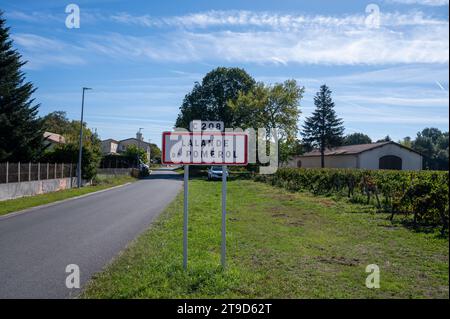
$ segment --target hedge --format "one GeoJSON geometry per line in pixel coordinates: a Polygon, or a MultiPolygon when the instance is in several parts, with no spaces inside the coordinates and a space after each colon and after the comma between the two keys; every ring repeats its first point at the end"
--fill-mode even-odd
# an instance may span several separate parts
{"type": "Polygon", "coordinates": [[[373,203],[381,210],[391,212],[390,219],[392,220],[395,214],[413,215],[414,225],[423,224],[441,227],[442,234],[448,229],[449,219],[449,171],[405,171],[383,170],[339,169],[322,169],[282,168],[272,175],[255,175],[255,180],[268,183],[294,191],[309,191],[317,195],[343,194],[356,201],[361,200],[362,195],[367,204],[373,203]]]}

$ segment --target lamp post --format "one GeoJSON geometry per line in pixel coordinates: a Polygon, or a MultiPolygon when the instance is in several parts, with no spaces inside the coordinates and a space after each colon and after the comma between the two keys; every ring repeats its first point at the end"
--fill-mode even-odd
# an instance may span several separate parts
{"type": "Polygon", "coordinates": [[[77,187],[80,188],[81,186],[81,175],[82,171],[81,169],[82,155],[82,151],[83,127],[83,123],[84,105],[84,101],[85,91],[87,90],[91,90],[91,88],[83,87],[82,90],[82,96],[81,115],[80,130],[79,145],[79,149],[77,171],[77,187]]]}
{"type": "Polygon", "coordinates": [[[139,128],[138,133],[138,153],[137,155],[138,167],[140,170],[140,161],[141,163],[140,156],[141,142],[142,136],[142,132],[141,132],[143,128],[139,128]]]}

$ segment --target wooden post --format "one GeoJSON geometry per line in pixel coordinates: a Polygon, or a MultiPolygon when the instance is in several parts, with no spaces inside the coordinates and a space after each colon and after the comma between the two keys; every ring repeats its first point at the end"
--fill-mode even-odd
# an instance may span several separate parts
{"type": "Polygon", "coordinates": [[[54,179],[58,178],[57,177],[57,163],[53,164],[55,165],[54,168],[54,179]]]}
{"type": "Polygon", "coordinates": [[[6,183],[8,183],[9,175],[9,162],[6,162],[6,183]]]}
{"type": "Polygon", "coordinates": [[[29,162],[28,173],[28,181],[31,181],[31,162],[29,162]]]}
{"type": "Polygon", "coordinates": [[[49,178],[49,163],[47,163],[46,176],[47,181],[49,178]]]}
{"type": "Polygon", "coordinates": [[[17,178],[19,184],[20,182],[20,162],[18,162],[18,180],[17,178]]]}
{"type": "Polygon", "coordinates": [[[37,179],[39,182],[40,178],[40,161],[38,164],[38,174],[36,175],[38,175],[37,179]]]}
{"type": "Polygon", "coordinates": [[[64,178],[64,163],[61,163],[61,178],[64,178]]]}

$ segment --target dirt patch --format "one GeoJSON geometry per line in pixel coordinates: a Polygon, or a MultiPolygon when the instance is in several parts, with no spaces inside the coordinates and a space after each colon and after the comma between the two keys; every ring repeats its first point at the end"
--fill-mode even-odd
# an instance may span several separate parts
{"type": "Polygon", "coordinates": [[[348,266],[356,266],[360,264],[360,260],[356,258],[346,258],[342,256],[333,256],[329,258],[325,257],[320,257],[319,260],[321,262],[329,264],[336,264],[348,266]]]}
{"type": "Polygon", "coordinates": [[[283,213],[276,213],[271,215],[273,216],[271,217],[288,217],[288,215],[283,213]]]}
{"type": "Polygon", "coordinates": [[[303,221],[299,220],[295,220],[288,223],[289,226],[298,227],[304,226],[306,224],[303,221]]]}
{"type": "Polygon", "coordinates": [[[326,199],[320,198],[318,198],[317,201],[319,203],[326,207],[332,207],[336,206],[336,203],[334,201],[326,199]]]}
{"type": "Polygon", "coordinates": [[[290,201],[298,199],[296,194],[273,194],[269,197],[278,200],[290,201]]]}

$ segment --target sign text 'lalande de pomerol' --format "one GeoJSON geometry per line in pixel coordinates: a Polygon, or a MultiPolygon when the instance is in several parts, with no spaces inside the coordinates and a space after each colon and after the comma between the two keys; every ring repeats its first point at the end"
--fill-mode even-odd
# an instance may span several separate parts
{"type": "Polygon", "coordinates": [[[226,265],[226,183],[227,179],[226,168],[227,165],[247,165],[248,161],[248,134],[241,132],[223,132],[223,122],[199,121],[192,121],[190,127],[192,132],[184,131],[164,132],[162,138],[162,164],[177,164],[184,165],[184,199],[183,222],[183,268],[187,270],[188,242],[188,191],[189,169],[189,165],[222,165],[222,223],[221,264],[224,269],[226,265]]]}
{"type": "Polygon", "coordinates": [[[248,162],[247,148],[248,150],[248,137],[246,133],[235,132],[201,131],[196,131],[192,132],[163,132],[163,144],[162,157],[163,164],[201,165],[207,165],[211,164],[220,165],[246,165],[248,162]]]}

